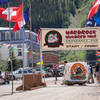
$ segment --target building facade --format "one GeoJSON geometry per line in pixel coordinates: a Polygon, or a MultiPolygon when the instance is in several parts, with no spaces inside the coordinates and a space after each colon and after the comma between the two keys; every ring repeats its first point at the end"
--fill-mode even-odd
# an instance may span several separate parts
{"type": "Polygon", "coordinates": [[[36,63],[40,61],[40,46],[37,42],[37,34],[33,32],[28,31],[30,30],[24,30],[26,31],[21,30],[17,32],[13,32],[13,30],[9,31],[9,28],[7,28],[1,27],[0,30],[0,45],[2,45],[0,49],[0,53],[1,53],[3,59],[6,60],[7,60],[10,55],[10,53],[9,46],[6,45],[10,45],[10,43],[13,49],[14,56],[16,56],[21,62],[26,67],[30,66],[31,63],[32,65],[32,62],[35,67],[36,65],[36,63]],[[23,35],[23,31],[24,33],[24,38],[23,35]],[[24,60],[23,57],[23,53],[24,55],[24,60]],[[23,48],[24,46],[24,50],[23,48]],[[32,58],[33,56],[33,60],[32,58]]]}
{"type": "Polygon", "coordinates": [[[55,51],[50,51],[52,52],[48,51],[49,52],[45,51],[43,53],[43,65],[47,67],[53,68],[54,64],[57,64],[57,66],[59,62],[58,53],[55,51]]]}

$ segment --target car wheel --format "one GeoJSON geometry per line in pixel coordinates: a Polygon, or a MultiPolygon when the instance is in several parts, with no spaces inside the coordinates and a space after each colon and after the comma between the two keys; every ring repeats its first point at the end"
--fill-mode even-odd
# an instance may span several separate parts
{"type": "Polygon", "coordinates": [[[2,78],[0,78],[0,84],[4,84],[5,82],[6,81],[2,78]]]}

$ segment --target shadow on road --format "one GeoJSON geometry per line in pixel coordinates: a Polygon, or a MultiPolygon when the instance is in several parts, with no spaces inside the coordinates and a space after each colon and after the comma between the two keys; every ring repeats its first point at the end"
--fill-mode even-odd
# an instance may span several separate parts
{"type": "Polygon", "coordinates": [[[0,97],[2,97],[12,95],[12,93],[7,93],[0,95],[0,97]]]}
{"type": "Polygon", "coordinates": [[[0,95],[0,97],[9,96],[13,95],[13,94],[15,94],[20,93],[27,92],[25,91],[14,91],[16,92],[12,92],[14,93],[12,94],[11,92],[9,93],[5,93],[0,95]]]}

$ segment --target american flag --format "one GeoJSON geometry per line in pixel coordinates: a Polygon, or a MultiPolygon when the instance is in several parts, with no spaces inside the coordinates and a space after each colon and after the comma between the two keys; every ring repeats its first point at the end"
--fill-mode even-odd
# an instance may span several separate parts
{"type": "Polygon", "coordinates": [[[9,0],[0,0],[0,4],[4,4],[9,2],[9,0]]]}
{"type": "Polygon", "coordinates": [[[37,42],[40,43],[40,39],[41,41],[40,37],[40,33],[41,29],[39,29],[38,32],[37,42]]]}
{"type": "Polygon", "coordinates": [[[30,59],[32,59],[32,51],[30,51],[29,54],[30,59]]]}

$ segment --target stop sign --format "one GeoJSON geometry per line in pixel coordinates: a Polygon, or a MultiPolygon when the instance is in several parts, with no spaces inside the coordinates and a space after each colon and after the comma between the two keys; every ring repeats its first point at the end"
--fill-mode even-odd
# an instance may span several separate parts
{"type": "Polygon", "coordinates": [[[57,64],[54,64],[53,67],[53,69],[57,69],[57,64]]]}

